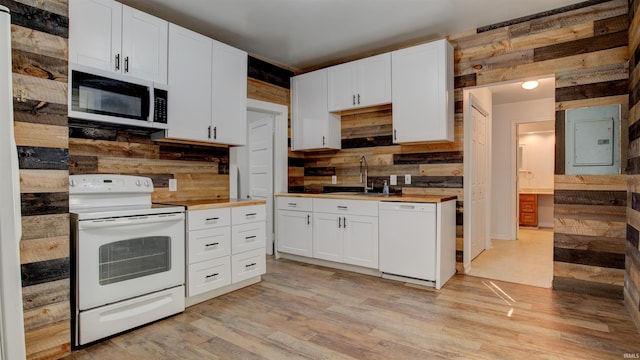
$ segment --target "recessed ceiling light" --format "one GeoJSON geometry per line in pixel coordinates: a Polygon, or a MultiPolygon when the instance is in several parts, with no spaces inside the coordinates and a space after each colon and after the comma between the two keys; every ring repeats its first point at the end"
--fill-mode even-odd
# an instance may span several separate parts
{"type": "Polygon", "coordinates": [[[522,84],[522,88],[527,90],[531,90],[536,88],[539,84],[538,81],[533,80],[531,81],[526,81],[522,84]]]}

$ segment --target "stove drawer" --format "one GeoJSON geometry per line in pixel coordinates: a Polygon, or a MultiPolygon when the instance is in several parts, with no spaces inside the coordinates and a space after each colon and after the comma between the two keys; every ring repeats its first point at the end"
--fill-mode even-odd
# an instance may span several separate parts
{"type": "Polygon", "coordinates": [[[232,214],[232,224],[235,225],[243,224],[258,221],[265,221],[266,217],[265,205],[253,205],[249,206],[240,206],[231,208],[232,214]]]}
{"type": "Polygon", "coordinates": [[[266,271],[266,257],[265,250],[263,248],[252,250],[231,256],[232,268],[232,279],[233,283],[239,282],[250,278],[264,274],[266,271]]]}
{"type": "Polygon", "coordinates": [[[188,241],[187,245],[188,253],[188,264],[193,264],[202,261],[230,255],[231,253],[231,234],[230,227],[222,227],[210,229],[206,229],[191,231],[188,234],[188,241]]]}
{"type": "Polygon", "coordinates": [[[266,223],[263,221],[239,225],[234,225],[232,232],[232,253],[237,254],[246,251],[256,249],[265,249],[266,231],[266,223]]]}
{"type": "Polygon", "coordinates": [[[231,223],[231,216],[229,208],[224,208],[220,209],[194,210],[188,211],[187,219],[188,231],[225,226],[229,226],[231,223]]]}
{"type": "Polygon", "coordinates": [[[227,256],[190,265],[188,269],[187,296],[190,297],[231,284],[231,272],[230,257],[227,256]]]}

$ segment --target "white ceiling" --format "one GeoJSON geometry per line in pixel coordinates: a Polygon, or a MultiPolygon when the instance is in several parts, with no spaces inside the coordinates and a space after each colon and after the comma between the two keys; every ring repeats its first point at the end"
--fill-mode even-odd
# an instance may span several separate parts
{"type": "Polygon", "coordinates": [[[555,98],[555,76],[546,77],[526,80],[536,80],[539,82],[539,86],[531,90],[526,90],[521,87],[523,81],[512,82],[496,85],[492,85],[488,87],[492,94],[492,101],[493,105],[497,105],[548,98],[555,98]]]}
{"type": "Polygon", "coordinates": [[[120,0],[121,2],[247,51],[252,55],[298,70],[310,69],[413,44],[441,38],[473,29],[577,3],[583,0],[120,0]]]}

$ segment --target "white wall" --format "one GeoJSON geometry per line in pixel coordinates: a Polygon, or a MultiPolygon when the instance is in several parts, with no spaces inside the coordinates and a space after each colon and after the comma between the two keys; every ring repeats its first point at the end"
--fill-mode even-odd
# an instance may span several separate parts
{"type": "MultiPolygon", "coordinates": [[[[516,190],[510,168],[515,168],[515,124],[522,123],[555,120],[555,98],[541,99],[493,106],[492,123],[492,157],[491,220],[491,236],[495,239],[506,239],[515,240],[516,218],[516,190]]],[[[553,163],[554,157],[548,160],[553,163]]]]}
{"type": "Polygon", "coordinates": [[[541,132],[543,133],[520,134],[518,141],[519,145],[523,145],[523,163],[522,168],[519,172],[520,176],[520,183],[519,185],[521,189],[553,189],[554,181],[554,161],[548,161],[555,158],[555,132],[541,132]]]}

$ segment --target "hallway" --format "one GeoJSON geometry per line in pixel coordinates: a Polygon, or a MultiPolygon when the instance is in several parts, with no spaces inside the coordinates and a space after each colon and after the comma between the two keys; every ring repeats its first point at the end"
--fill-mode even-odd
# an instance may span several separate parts
{"type": "Polygon", "coordinates": [[[551,288],[553,275],[553,230],[548,228],[540,229],[520,228],[519,233],[520,237],[517,241],[507,240],[492,240],[492,247],[486,250],[472,261],[471,270],[468,275],[546,288],[551,288]]]}

